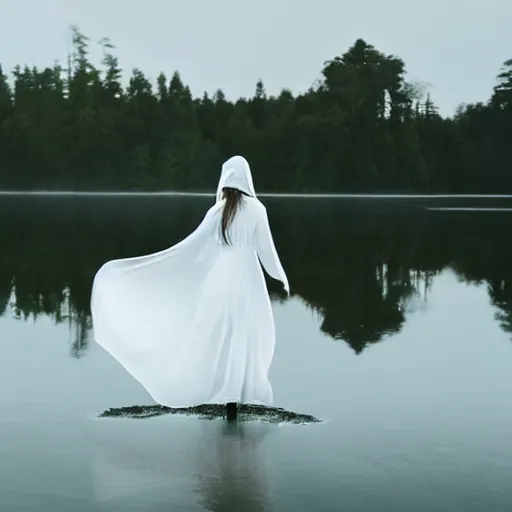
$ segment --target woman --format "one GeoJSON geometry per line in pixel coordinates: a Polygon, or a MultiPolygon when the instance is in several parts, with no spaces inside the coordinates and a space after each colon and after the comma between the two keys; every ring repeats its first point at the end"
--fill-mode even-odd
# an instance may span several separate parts
{"type": "Polygon", "coordinates": [[[151,255],[108,262],[96,274],[93,285],[91,307],[95,340],[116,358],[147,390],[156,402],[172,408],[202,404],[251,403],[270,405],[274,399],[267,374],[273,357],[275,334],[271,305],[259,260],[269,275],[282,282],[288,294],[288,281],[274,246],[265,208],[256,197],[249,165],[243,157],[235,156],[224,163],[217,191],[217,200],[200,225],[190,236],[171,248],[151,255]]]}

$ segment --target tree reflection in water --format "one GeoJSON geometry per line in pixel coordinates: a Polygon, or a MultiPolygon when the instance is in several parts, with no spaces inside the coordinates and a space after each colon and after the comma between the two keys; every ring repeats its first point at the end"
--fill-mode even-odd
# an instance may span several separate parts
{"type": "MultiPolygon", "coordinates": [[[[450,268],[465,282],[486,285],[501,329],[512,333],[512,287],[510,214],[501,212],[447,212],[427,210],[424,204],[393,200],[267,199],[267,205],[276,243],[291,283],[293,295],[322,315],[321,329],[335,339],[345,341],[359,354],[366,347],[400,331],[410,312],[426,305],[433,280],[441,271],[450,268]]],[[[69,323],[72,357],[80,357],[86,353],[91,327],[89,303],[92,280],[97,269],[107,260],[153,252],[169,246],[186,236],[197,224],[211,201],[206,198],[71,198],[59,197],[4,198],[0,207],[0,313],[24,320],[35,319],[42,315],[49,316],[57,323],[69,323]]],[[[283,300],[275,284],[268,282],[273,300],[283,300]]]]}

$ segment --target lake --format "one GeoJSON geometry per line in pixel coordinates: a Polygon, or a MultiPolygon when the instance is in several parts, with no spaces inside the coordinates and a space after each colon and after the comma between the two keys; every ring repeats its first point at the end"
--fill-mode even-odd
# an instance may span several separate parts
{"type": "Polygon", "coordinates": [[[510,198],[326,199],[264,198],[276,242],[291,285],[292,296],[287,300],[276,283],[269,282],[276,322],[276,351],[270,375],[276,406],[321,418],[321,424],[301,425],[243,422],[231,427],[222,420],[203,420],[187,416],[163,416],[147,419],[114,419],[97,417],[108,408],[152,404],[150,397],[103,349],[92,342],[89,309],[90,288],[95,271],[107,260],[158,251],[182,239],[198,224],[213,199],[202,197],[42,197],[0,197],[0,407],[0,511],[209,511],[492,512],[512,510],[512,406],[512,211],[510,198]]]}

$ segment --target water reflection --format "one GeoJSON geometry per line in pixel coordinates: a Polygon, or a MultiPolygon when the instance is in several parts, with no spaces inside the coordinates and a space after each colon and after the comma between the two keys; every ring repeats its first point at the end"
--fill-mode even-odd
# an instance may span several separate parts
{"type": "MultiPolygon", "coordinates": [[[[274,233],[292,285],[292,293],[322,315],[321,329],[332,338],[345,341],[358,354],[369,345],[401,330],[410,313],[427,306],[430,288],[435,277],[446,268],[452,268],[461,280],[487,286],[490,299],[496,310],[496,320],[504,331],[512,332],[512,268],[509,261],[512,243],[509,215],[499,212],[443,212],[393,202],[285,199],[267,201],[274,233]]],[[[51,316],[56,323],[66,322],[70,325],[71,356],[79,357],[86,353],[91,326],[89,308],[91,282],[97,268],[110,259],[153,252],[169,246],[185,236],[197,225],[209,203],[209,199],[167,198],[43,198],[20,199],[4,198],[0,206],[0,313],[24,320],[37,319],[40,315],[51,316]]],[[[271,283],[274,300],[283,300],[271,283]]]]}
{"type": "Polygon", "coordinates": [[[235,510],[254,511],[264,511],[270,508],[267,476],[268,472],[262,455],[264,439],[278,427],[257,423],[229,423],[221,421],[205,422],[192,422],[185,419],[181,422],[154,420],[141,428],[141,423],[118,420],[95,422],[95,440],[93,464],[94,487],[96,500],[106,507],[110,505],[112,509],[140,503],[148,507],[173,503],[174,507],[180,500],[199,503],[204,509],[219,512],[235,510]]]}
{"type": "Polygon", "coordinates": [[[270,432],[269,427],[258,423],[247,424],[239,423],[225,423],[220,426],[216,426],[216,434],[213,442],[206,443],[204,436],[196,447],[195,457],[198,462],[198,472],[195,485],[198,492],[201,497],[200,501],[207,510],[218,512],[241,510],[249,512],[256,511],[263,511],[269,508],[269,495],[268,486],[265,476],[267,472],[264,466],[264,461],[260,455],[260,445],[266,435],[270,432]]]}

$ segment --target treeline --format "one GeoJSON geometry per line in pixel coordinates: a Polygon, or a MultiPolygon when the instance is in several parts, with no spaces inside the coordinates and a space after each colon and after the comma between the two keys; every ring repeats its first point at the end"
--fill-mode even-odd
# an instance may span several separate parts
{"type": "MultiPolygon", "coordinates": [[[[441,272],[452,271],[464,282],[486,286],[492,307],[488,312],[506,333],[512,335],[512,268],[510,261],[512,230],[506,229],[508,221],[501,212],[489,212],[469,218],[455,212],[449,214],[408,206],[397,207],[365,201],[355,202],[344,208],[336,201],[266,200],[278,249],[290,281],[293,298],[299,298],[321,318],[321,330],[334,340],[345,342],[358,353],[402,330],[412,312],[428,304],[431,286],[441,272]]],[[[92,281],[98,268],[107,260],[156,252],[175,243],[189,233],[199,222],[211,200],[201,198],[196,200],[162,197],[144,201],[137,198],[97,199],[92,206],[90,198],[37,197],[20,202],[16,197],[0,201],[0,315],[14,315],[21,319],[36,319],[41,316],[50,316],[57,323],[69,323],[73,338],[72,354],[79,357],[86,350],[91,324],[89,307],[92,281]]],[[[269,285],[274,301],[284,297],[279,284],[269,279],[269,285]]]]}
{"type": "Polygon", "coordinates": [[[429,95],[405,79],[405,63],[399,58],[385,54],[360,39],[344,54],[325,63],[319,80],[306,92],[297,96],[285,89],[276,97],[267,95],[262,81],[257,83],[254,97],[228,101],[222,91],[195,99],[176,71],[170,78],[160,73],[155,87],[140,69],[134,69],[126,88],[122,83],[122,72],[112,44],[106,38],[100,42],[105,52],[101,70],[89,60],[89,39],[73,27],[73,50],[65,66],[57,65],[43,69],[16,67],[13,81],[0,69],[0,189],[146,190],[212,190],[217,182],[221,162],[234,153],[246,156],[254,169],[256,186],[261,191],[397,192],[512,193],[512,59],[504,63],[489,101],[459,108],[453,117],[443,118],[429,95]]]}

